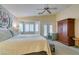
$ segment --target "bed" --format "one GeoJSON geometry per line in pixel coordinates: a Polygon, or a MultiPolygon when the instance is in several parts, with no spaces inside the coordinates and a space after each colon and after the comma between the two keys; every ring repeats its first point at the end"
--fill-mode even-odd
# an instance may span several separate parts
{"type": "Polygon", "coordinates": [[[48,55],[51,55],[51,52],[49,44],[47,40],[43,37],[39,35],[26,35],[22,34],[24,35],[18,34],[20,35],[17,35],[7,40],[0,42],[0,54],[3,55],[21,55],[30,53],[35,52],[45,51],[48,55]]]}

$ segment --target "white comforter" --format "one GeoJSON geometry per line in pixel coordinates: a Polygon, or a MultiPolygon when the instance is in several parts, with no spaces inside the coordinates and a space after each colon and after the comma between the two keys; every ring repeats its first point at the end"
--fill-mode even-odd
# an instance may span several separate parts
{"type": "Polygon", "coordinates": [[[7,40],[0,43],[0,54],[3,55],[3,54],[6,55],[6,54],[9,55],[17,55],[30,53],[35,52],[46,51],[48,55],[49,54],[50,55],[51,54],[50,47],[46,39],[39,35],[18,35],[12,38],[7,40]]]}

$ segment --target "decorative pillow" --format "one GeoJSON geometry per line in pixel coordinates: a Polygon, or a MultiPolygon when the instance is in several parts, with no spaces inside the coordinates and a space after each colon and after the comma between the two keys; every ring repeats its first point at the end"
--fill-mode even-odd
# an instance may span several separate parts
{"type": "Polygon", "coordinates": [[[0,29],[0,41],[3,41],[8,39],[12,37],[12,36],[9,30],[7,29],[0,29]]]}
{"type": "Polygon", "coordinates": [[[18,32],[14,31],[13,28],[10,28],[9,30],[12,36],[12,37],[18,34],[18,32]]]}
{"type": "Polygon", "coordinates": [[[14,32],[11,30],[9,30],[13,38],[14,35],[14,32]]]}

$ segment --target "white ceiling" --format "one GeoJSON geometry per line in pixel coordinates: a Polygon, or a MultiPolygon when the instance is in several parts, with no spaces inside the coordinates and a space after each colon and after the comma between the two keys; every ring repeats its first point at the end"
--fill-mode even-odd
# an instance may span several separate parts
{"type": "MultiPolygon", "coordinates": [[[[38,13],[43,11],[41,10],[36,10],[38,9],[42,9],[47,5],[43,4],[3,4],[2,6],[4,7],[14,15],[18,17],[21,16],[39,16],[39,14],[38,13]]],[[[63,10],[66,8],[67,8],[71,5],[65,4],[61,5],[63,4],[50,4],[48,5],[51,9],[52,8],[56,7],[58,9],[54,10],[49,10],[53,13],[51,14],[54,14],[63,10]]],[[[48,13],[46,12],[42,15],[48,15],[48,13]]]]}

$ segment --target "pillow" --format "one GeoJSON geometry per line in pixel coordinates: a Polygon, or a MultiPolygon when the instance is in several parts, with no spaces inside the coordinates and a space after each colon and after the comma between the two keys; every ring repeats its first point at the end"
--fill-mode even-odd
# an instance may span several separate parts
{"type": "Polygon", "coordinates": [[[12,37],[18,34],[18,32],[14,31],[11,27],[9,30],[12,36],[12,37]]]}
{"type": "Polygon", "coordinates": [[[3,41],[8,39],[12,37],[12,36],[9,30],[7,29],[0,29],[0,41],[3,41]]]}
{"type": "Polygon", "coordinates": [[[11,30],[9,30],[13,38],[14,35],[14,32],[11,30]]]}

